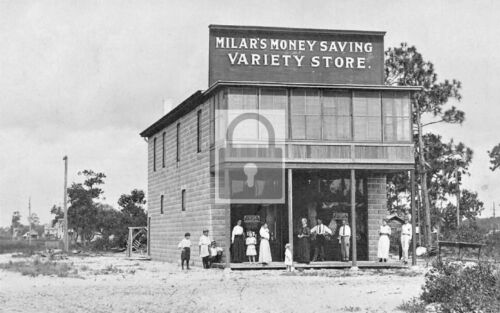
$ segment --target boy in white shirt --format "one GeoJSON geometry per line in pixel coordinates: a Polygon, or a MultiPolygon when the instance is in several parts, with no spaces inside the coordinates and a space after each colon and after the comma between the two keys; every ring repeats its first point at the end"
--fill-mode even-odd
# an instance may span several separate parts
{"type": "Polygon", "coordinates": [[[211,240],[208,236],[209,232],[206,228],[204,231],[203,229],[203,234],[200,238],[199,243],[199,252],[200,258],[202,258],[203,267],[206,269],[210,268],[209,267],[209,258],[210,256],[209,247],[211,244],[211,240]]]}
{"type": "Polygon", "coordinates": [[[408,264],[408,252],[410,244],[410,242],[412,238],[412,226],[409,222],[409,218],[405,216],[404,220],[404,224],[402,225],[401,234],[402,257],[402,260],[404,264],[408,264]]]}
{"type": "Polygon", "coordinates": [[[189,233],[185,233],[185,238],[182,239],[178,245],[178,248],[182,250],[181,253],[181,262],[182,270],[184,270],[184,261],[186,261],[187,270],[189,270],[190,252],[191,243],[190,238],[190,233],[188,232],[189,233]]]}
{"type": "Polygon", "coordinates": [[[339,230],[339,241],[341,245],[341,251],[342,261],[345,262],[349,261],[350,245],[351,229],[349,225],[347,225],[347,222],[344,218],[342,221],[342,225],[339,230]]]}

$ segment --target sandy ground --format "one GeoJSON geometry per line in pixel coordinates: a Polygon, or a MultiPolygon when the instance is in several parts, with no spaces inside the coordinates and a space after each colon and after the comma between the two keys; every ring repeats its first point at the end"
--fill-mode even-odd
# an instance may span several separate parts
{"type": "MultiPolygon", "coordinates": [[[[78,270],[79,278],[65,278],[45,276],[31,277],[23,276],[19,273],[0,270],[0,312],[52,312],[211,312],[387,312],[397,312],[396,307],[404,301],[420,293],[424,273],[424,269],[402,270],[361,270],[357,272],[338,270],[307,270],[301,273],[285,273],[281,271],[225,271],[216,269],[206,270],[195,268],[188,272],[182,272],[178,265],[160,262],[127,260],[123,255],[92,257],[71,257],[64,262],[72,262],[78,270]],[[115,270],[109,274],[95,274],[100,270],[113,265],[115,270]]],[[[18,258],[13,259],[8,255],[0,255],[0,263],[23,260],[18,258]]]]}

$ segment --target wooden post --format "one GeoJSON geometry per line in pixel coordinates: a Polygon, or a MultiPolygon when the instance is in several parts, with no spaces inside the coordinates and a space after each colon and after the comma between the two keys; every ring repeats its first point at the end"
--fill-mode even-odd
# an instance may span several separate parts
{"type": "Polygon", "coordinates": [[[352,267],[355,268],[357,267],[357,258],[356,227],[356,189],[355,174],[355,170],[351,168],[351,223],[352,251],[352,267]]]}
{"type": "Polygon", "coordinates": [[[292,169],[288,169],[288,186],[287,190],[288,204],[288,235],[291,253],[292,253],[292,261],[293,259],[294,252],[293,235],[293,182],[292,169]]]}
{"type": "MultiPolygon", "coordinates": [[[[229,201],[229,203],[225,205],[225,246],[226,254],[225,267],[226,269],[230,269],[231,254],[230,250],[231,244],[231,204],[229,201]]],[[[227,168],[225,168],[224,171],[224,181],[226,185],[224,186],[225,190],[225,196],[229,198],[230,200],[230,189],[228,185],[227,186],[227,182],[229,182],[229,173],[227,168]]]]}
{"type": "Polygon", "coordinates": [[[131,257],[132,249],[132,230],[129,226],[128,242],[128,245],[127,254],[129,258],[131,257]]]}
{"type": "Polygon", "coordinates": [[[151,235],[150,237],[151,231],[151,218],[152,217],[148,216],[147,227],[147,255],[150,256],[151,256],[150,250],[151,244],[151,235]]]}
{"type": "MultiPolygon", "coordinates": [[[[411,211],[412,233],[412,265],[416,265],[417,260],[416,255],[416,225],[415,204],[415,170],[410,170],[411,192],[411,211]]],[[[419,232],[419,237],[421,236],[422,228],[423,227],[420,227],[419,232]]]]}
{"type": "Polygon", "coordinates": [[[63,199],[64,221],[63,234],[64,248],[64,252],[68,253],[69,247],[68,225],[68,219],[67,198],[67,187],[68,165],[68,158],[69,157],[65,156],[63,157],[64,163],[64,192],[63,199]]]}

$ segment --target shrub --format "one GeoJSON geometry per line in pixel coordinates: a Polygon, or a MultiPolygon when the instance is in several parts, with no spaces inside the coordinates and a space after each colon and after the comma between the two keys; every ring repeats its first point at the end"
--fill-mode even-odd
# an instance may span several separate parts
{"type": "Polygon", "coordinates": [[[423,288],[423,292],[420,297],[425,303],[439,303],[444,312],[500,312],[500,293],[498,280],[499,276],[498,271],[493,264],[485,262],[469,266],[462,263],[454,262],[436,262],[433,267],[426,275],[426,280],[423,288]]]}
{"type": "Polygon", "coordinates": [[[7,253],[12,253],[17,252],[22,253],[28,256],[33,255],[35,251],[44,250],[45,248],[45,240],[32,240],[31,246],[27,240],[18,240],[4,239],[0,239],[0,254],[7,253]]]}
{"type": "Polygon", "coordinates": [[[418,299],[414,298],[413,297],[410,301],[404,302],[396,308],[399,310],[409,313],[424,313],[425,311],[425,303],[418,299]]]}
{"type": "Polygon", "coordinates": [[[32,261],[15,262],[9,261],[10,263],[0,264],[0,268],[3,269],[15,272],[19,272],[23,275],[31,276],[35,277],[39,275],[55,276],[62,277],[77,277],[77,272],[73,268],[73,264],[67,263],[62,263],[50,261],[43,262],[36,258],[32,261]]]}

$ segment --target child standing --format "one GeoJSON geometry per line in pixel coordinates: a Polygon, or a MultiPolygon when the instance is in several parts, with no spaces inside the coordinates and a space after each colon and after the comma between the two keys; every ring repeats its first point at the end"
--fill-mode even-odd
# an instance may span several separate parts
{"type": "Polygon", "coordinates": [[[184,270],[184,261],[186,261],[187,270],[189,270],[190,252],[191,243],[190,238],[190,233],[188,232],[184,234],[186,236],[182,239],[178,245],[178,248],[181,249],[181,262],[182,270],[184,270]]]}
{"type": "Polygon", "coordinates": [[[257,241],[255,237],[255,233],[253,232],[248,232],[248,235],[245,242],[247,246],[246,254],[248,258],[250,263],[255,263],[256,251],[256,245],[257,241]]]}
{"type": "Polygon", "coordinates": [[[210,247],[212,241],[211,240],[208,236],[209,235],[209,231],[210,230],[206,229],[204,231],[203,229],[203,234],[200,238],[199,243],[199,254],[202,259],[203,267],[206,269],[210,268],[209,267],[209,256],[210,258],[209,245],[210,247]]]}
{"type": "Polygon", "coordinates": [[[290,247],[291,247],[289,243],[288,242],[285,246],[285,263],[287,271],[290,272],[292,271],[293,260],[292,257],[292,251],[291,253],[290,247]]]}

